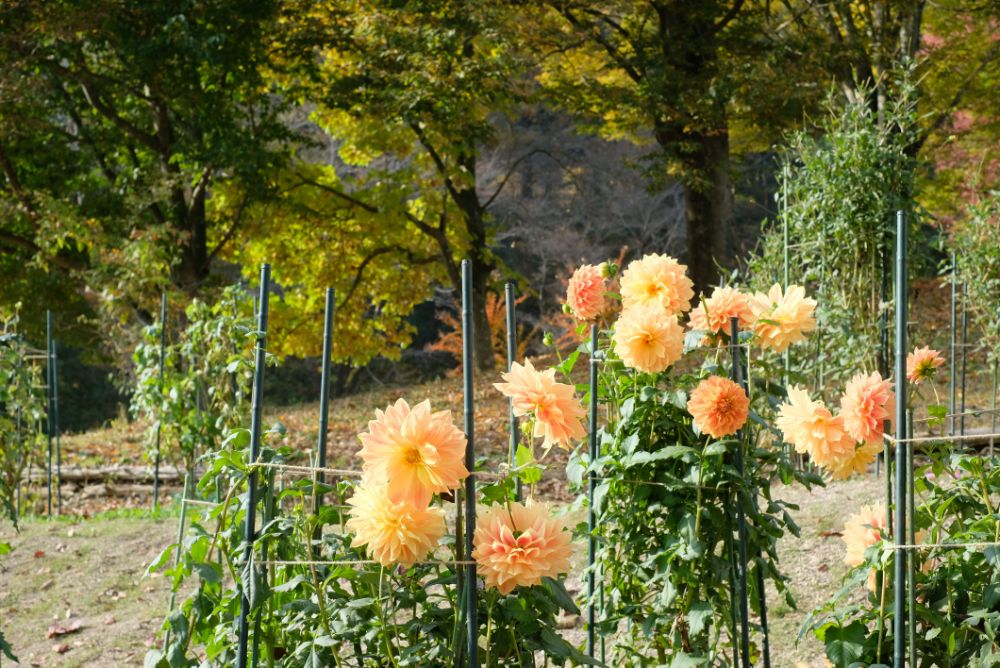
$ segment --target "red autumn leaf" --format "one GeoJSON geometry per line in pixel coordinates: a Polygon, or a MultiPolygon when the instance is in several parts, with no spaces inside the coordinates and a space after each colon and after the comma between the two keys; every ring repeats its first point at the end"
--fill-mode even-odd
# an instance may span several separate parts
{"type": "Polygon", "coordinates": [[[36,550],[34,554],[34,558],[41,558],[45,556],[45,552],[41,550],[36,550]]]}

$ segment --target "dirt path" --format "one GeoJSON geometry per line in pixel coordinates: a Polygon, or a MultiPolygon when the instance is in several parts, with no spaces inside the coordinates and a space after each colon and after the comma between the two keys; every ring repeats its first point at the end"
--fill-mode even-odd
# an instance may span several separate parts
{"type": "Polygon", "coordinates": [[[97,666],[110,668],[142,665],[145,651],[152,642],[166,611],[168,584],[163,576],[143,577],[145,568],[171,540],[176,528],[176,519],[142,519],[120,518],[91,520],[75,524],[40,520],[24,522],[20,535],[13,536],[10,527],[4,523],[0,538],[12,543],[15,551],[0,559],[0,622],[23,667],[58,667],[97,666]],[[79,631],[47,638],[57,626],[67,630],[79,624],[79,631]]]}

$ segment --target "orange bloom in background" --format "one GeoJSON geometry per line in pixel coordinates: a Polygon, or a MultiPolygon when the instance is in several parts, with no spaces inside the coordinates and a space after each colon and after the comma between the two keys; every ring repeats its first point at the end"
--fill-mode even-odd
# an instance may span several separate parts
{"type": "Polygon", "coordinates": [[[569,281],[567,288],[567,298],[566,302],[577,319],[590,321],[597,318],[603,312],[605,305],[605,282],[600,267],[588,264],[584,264],[575,271],[569,281]]]}
{"type": "Polygon", "coordinates": [[[495,505],[478,514],[472,556],[477,563],[479,573],[484,577],[486,586],[496,588],[503,594],[509,594],[516,586],[531,586],[540,583],[543,577],[555,577],[569,570],[572,553],[571,534],[562,518],[552,516],[550,506],[545,503],[530,502],[526,504],[515,502],[509,506],[495,505]]]}
{"type": "Polygon", "coordinates": [[[719,438],[733,434],[743,426],[748,416],[749,400],[742,387],[731,380],[717,376],[711,376],[700,383],[691,394],[687,407],[694,419],[694,425],[703,433],[719,438]]]}
{"type": "Polygon", "coordinates": [[[359,455],[364,462],[365,470],[373,484],[386,483],[388,497],[395,502],[405,501],[419,507],[428,506],[433,494],[456,488],[469,473],[464,464],[466,437],[452,422],[450,411],[431,412],[430,402],[426,400],[411,408],[404,399],[400,399],[384,411],[377,410],[375,420],[369,422],[368,432],[360,434],[362,445],[359,455]]]}
{"type": "Polygon", "coordinates": [[[510,371],[500,375],[507,382],[494,384],[495,388],[512,399],[515,416],[535,415],[534,436],[543,438],[543,446],[547,448],[558,444],[565,449],[570,449],[574,440],[582,439],[586,434],[582,421],[587,413],[575,395],[574,386],[555,381],[555,368],[540,372],[535,369],[529,359],[524,365],[514,362],[510,371]]]}
{"type": "Polygon", "coordinates": [[[663,371],[680,359],[683,353],[684,331],[673,315],[665,314],[662,309],[655,305],[630,307],[624,311],[616,323],[613,337],[617,354],[628,367],[644,372],[655,373],[663,371]]]}
{"type": "Polygon", "coordinates": [[[841,412],[846,430],[854,440],[872,444],[881,444],[884,432],[884,420],[891,420],[895,405],[895,397],[890,380],[883,380],[878,371],[868,375],[862,373],[854,376],[847,384],[843,395],[840,400],[841,412]]]}
{"type": "Polygon", "coordinates": [[[665,255],[650,254],[631,262],[622,274],[620,281],[620,290],[624,307],[628,309],[632,307],[655,305],[670,315],[688,311],[694,294],[692,281],[686,275],[686,266],[678,263],[676,259],[665,255]]]}
{"type": "Polygon", "coordinates": [[[875,506],[864,505],[859,508],[858,512],[848,518],[845,524],[842,536],[846,549],[844,561],[848,566],[855,567],[863,563],[865,550],[883,539],[883,531],[887,528],[885,504],[879,504],[875,506]]]}
{"type": "Polygon", "coordinates": [[[834,463],[831,468],[832,478],[835,480],[843,480],[848,478],[855,473],[859,474],[863,474],[867,471],[867,467],[876,459],[877,455],[882,449],[880,443],[864,443],[859,446],[855,447],[853,454],[845,458],[834,463]]]}
{"type": "Polygon", "coordinates": [[[907,356],[907,380],[917,386],[935,375],[936,369],[944,365],[945,361],[939,351],[929,348],[929,345],[922,348],[915,348],[914,351],[907,356]]]}
{"type": "Polygon", "coordinates": [[[715,288],[710,296],[691,310],[689,326],[693,330],[700,330],[715,334],[721,333],[726,335],[730,334],[730,320],[734,317],[738,318],[740,329],[748,329],[754,323],[754,316],[747,296],[735,289],[727,286],[715,288]]]}
{"type": "Polygon", "coordinates": [[[796,285],[789,286],[788,291],[783,293],[781,286],[775,283],[767,294],[756,292],[749,300],[754,319],[754,330],[763,348],[783,352],[793,343],[804,340],[807,333],[815,329],[816,325],[814,314],[817,303],[814,299],[806,297],[804,288],[796,285]]]}
{"type": "Polygon", "coordinates": [[[834,417],[822,403],[811,399],[807,391],[797,386],[791,385],[788,390],[788,400],[779,407],[779,414],[775,424],[782,431],[785,441],[794,446],[798,453],[808,453],[816,464],[825,468],[833,468],[841,461],[854,455],[855,443],[846,432],[842,418],[838,416],[834,417]]]}
{"type": "Polygon", "coordinates": [[[407,501],[393,502],[387,493],[385,485],[367,486],[363,485],[355,489],[353,496],[346,501],[351,507],[346,528],[355,534],[351,547],[367,546],[367,554],[385,567],[399,564],[410,566],[417,561],[424,559],[432,551],[446,531],[443,509],[416,505],[407,501]]]}

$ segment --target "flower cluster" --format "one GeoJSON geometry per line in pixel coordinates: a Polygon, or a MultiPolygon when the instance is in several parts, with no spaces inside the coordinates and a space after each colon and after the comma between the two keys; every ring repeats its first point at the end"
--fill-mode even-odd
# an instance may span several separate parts
{"type": "Polygon", "coordinates": [[[407,566],[428,556],[445,531],[444,511],[430,506],[433,496],[458,487],[468,473],[463,461],[466,443],[466,436],[452,424],[450,411],[431,412],[430,402],[426,400],[411,408],[404,399],[399,399],[395,404],[376,412],[376,419],[369,422],[368,431],[360,435],[364,477],[348,503],[351,507],[347,528],[355,534],[352,547],[366,546],[370,556],[384,566],[399,564],[407,566]]]}
{"type": "Polygon", "coordinates": [[[848,383],[840,402],[840,414],[835,416],[822,402],[813,400],[805,389],[794,385],[789,387],[787,401],[780,406],[776,426],[783,434],[785,441],[794,447],[797,452],[809,455],[814,463],[830,472],[835,479],[844,479],[855,473],[863,473],[881,449],[885,422],[892,419],[895,398],[891,382],[884,379],[876,372],[871,374],[857,374],[848,383]]]}

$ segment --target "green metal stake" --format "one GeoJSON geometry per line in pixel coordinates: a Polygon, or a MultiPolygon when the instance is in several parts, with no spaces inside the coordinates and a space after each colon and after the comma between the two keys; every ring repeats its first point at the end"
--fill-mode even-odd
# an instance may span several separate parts
{"type": "MultiPolygon", "coordinates": [[[[321,382],[319,428],[317,451],[317,459],[318,467],[325,468],[327,464],[327,447],[329,423],[330,378],[335,301],[335,294],[333,288],[327,288],[325,295],[325,303],[321,382]]],[[[323,495],[316,493],[315,511],[317,515],[323,503],[323,495]]],[[[325,483],[325,474],[319,472],[317,476],[317,483],[325,483]]],[[[315,539],[321,539],[321,529],[317,526],[315,539]]]]}
{"type": "Polygon", "coordinates": [[[954,436],[956,424],[957,403],[956,399],[957,377],[957,274],[958,270],[956,253],[952,252],[951,290],[950,319],[950,357],[949,372],[950,380],[949,435],[954,436]]]}
{"type": "Polygon", "coordinates": [[[598,354],[599,332],[598,325],[594,323],[591,327],[591,340],[589,386],[589,463],[588,484],[589,509],[588,518],[588,561],[587,584],[588,591],[587,654],[591,658],[595,657],[596,635],[596,611],[594,598],[596,589],[596,561],[597,541],[596,537],[597,517],[594,502],[597,480],[594,464],[599,456],[599,446],[597,438],[598,400],[598,372],[599,358],[598,354]]]}
{"type": "Polygon", "coordinates": [[[62,506],[61,487],[61,434],[59,408],[58,385],[58,357],[57,342],[54,338],[52,341],[52,388],[53,410],[53,428],[55,435],[56,469],[55,481],[56,483],[57,515],[61,515],[62,506]]]}
{"type": "Polygon", "coordinates": [[[991,430],[991,434],[989,444],[989,458],[994,457],[994,444],[997,427],[997,407],[998,385],[998,360],[995,359],[993,363],[992,383],[991,430]]]}
{"type": "Polygon", "coordinates": [[[53,457],[53,406],[52,389],[53,385],[52,344],[52,315],[51,310],[46,310],[46,423],[47,445],[47,517],[52,518],[53,457]]]}
{"type": "MultiPolygon", "coordinates": [[[[174,566],[175,571],[179,566],[184,537],[186,519],[189,484],[189,474],[184,475],[180,511],[180,517],[178,525],[177,540],[177,547],[175,551],[174,566]]],[[[168,615],[174,611],[175,605],[176,588],[172,587],[169,597],[168,606],[168,615]]],[[[165,654],[167,652],[170,640],[170,627],[168,626],[164,637],[163,650],[165,654]]]]}
{"type": "Polygon", "coordinates": [[[471,562],[471,557],[474,547],[474,536],[476,524],[476,485],[474,472],[475,460],[474,437],[474,343],[472,280],[471,263],[467,260],[462,260],[462,311],[463,357],[464,424],[467,440],[465,463],[469,474],[465,482],[465,558],[470,561],[465,567],[465,585],[467,634],[467,668],[479,668],[478,650],[478,625],[477,580],[476,565],[471,562]]]}
{"type": "MultiPolygon", "coordinates": [[[[268,303],[271,265],[264,263],[261,268],[255,361],[255,370],[251,414],[251,432],[249,462],[251,466],[256,464],[259,457],[262,425],[263,384],[266,355],[268,316],[268,303]]],[[[244,562],[247,569],[252,569],[253,550],[256,531],[256,513],[258,472],[255,466],[248,475],[247,503],[245,525],[245,541],[244,562]]],[[[238,637],[237,668],[246,668],[249,633],[249,617],[251,606],[247,590],[242,591],[241,610],[238,622],[238,637]]]]}
{"type": "MultiPolygon", "coordinates": [[[[769,630],[766,597],[765,580],[763,570],[758,562],[757,567],[757,578],[758,600],[763,638],[763,652],[764,668],[770,668],[771,664],[770,657],[769,630]]],[[[730,325],[733,367],[732,372],[734,381],[743,388],[744,392],[749,396],[748,381],[749,372],[744,373],[743,361],[739,346],[739,323],[738,318],[731,318],[730,325]]],[[[750,500],[755,509],[759,510],[757,503],[757,491],[748,484],[750,500]]],[[[738,464],[741,476],[746,482],[743,457],[741,452],[738,464]]],[[[742,444],[746,442],[745,431],[741,429],[738,438],[742,444]]],[[[759,549],[755,557],[762,561],[762,556],[759,549]]]]}
{"type": "MultiPolygon", "coordinates": [[[[909,660],[911,666],[917,666],[916,641],[916,616],[915,567],[916,551],[910,548],[907,552],[908,590],[908,602],[907,617],[909,648],[909,660]]],[[[907,540],[910,545],[916,545],[915,530],[915,495],[913,457],[913,442],[908,442],[906,449],[908,485],[908,500],[907,504],[908,514],[908,533],[907,540]]],[[[913,439],[913,410],[907,410],[907,438],[913,439]]]]}
{"type": "MultiPolygon", "coordinates": [[[[514,287],[514,283],[506,282],[505,288],[506,325],[507,343],[507,368],[509,372],[516,359],[517,353],[516,309],[514,287]]],[[[518,431],[519,429],[518,420],[514,413],[513,398],[509,399],[509,435],[510,439],[509,450],[509,465],[513,467],[516,463],[516,453],[519,441],[518,431]]],[[[516,481],[515,501],[521,501],[523,497],[523,484],[519,477],[516,481]]]]}
{"type": "Polygon", "coordinates": [[[161,427],[163,419],[162,400],[164,376],[166,334],[166,322],[167,296],[164,292],[161,296],[160,325],[158,385],[158,391],[160,398],[160,414],[157,424],[155,435],[154,474],[153,488],[154,502],[154,511],[158,510],[159,484],[159,472],[161,457],[161,427]]]}
{"type": "MultiPolygon", "coordinates": [[[[968,345],[967,340],[967,284],[963,281],[961,290],[962,302],[962,312],[961,323],[962,327],[961,338],[961,389],[959,415],[960,436],[965,436],[966,391],[967,371],[967,349],[968,345]]],[[[960,447],[964,450],[966,447],[964,444],[960,447]]]]}
{"type": "Polygon", "coordinates": [[[907,221],[905,212],[899,210],[897,218],[896,261],[896,282],[895,299],[896,305],[895,342],[896,416],[896,504],[895,551],[894,568],[895,572],[894,609],[894,668],[904,668],[906,655],[906,588],[907,584],[906,553],[900,546],[905,544],[907,520],[906,506],[907,482],[906,453],[907,388],[906,365],[908,302],[907,249],[907,221]]]}

